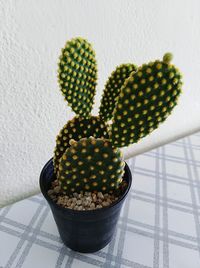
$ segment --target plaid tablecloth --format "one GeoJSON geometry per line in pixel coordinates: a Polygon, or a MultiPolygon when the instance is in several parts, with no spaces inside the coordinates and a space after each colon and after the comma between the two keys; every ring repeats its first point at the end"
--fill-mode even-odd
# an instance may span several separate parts
{"type": "Polygon", "coordinates": [[[93,254],[82,254],[74,252],[64,246],[59,237],[56,226],[46,202],[41,194],[21,201],[0,210],[0,267],[50,268],[56,267],[65,268],[116,267],[156,268],[160,267],[167,268],[200,268],[200,145],[200,133],[198,133],[151,151],[131,159],[128,162],[133,174],[133,184],[132,189],[124,205],[114,238],[110,244],[102,250],[93,254]]]}

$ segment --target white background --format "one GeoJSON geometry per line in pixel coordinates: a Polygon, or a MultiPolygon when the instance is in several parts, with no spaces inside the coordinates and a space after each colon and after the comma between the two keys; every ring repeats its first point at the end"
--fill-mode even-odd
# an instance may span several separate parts
{"type": "Polygon", "coordinates": [[[1,107],[0,118],[0,206],[37,192],[39,190],[38,179],[41,168],[52,155],[56,136],[59,130],[73,114],[67,106],[58,89],[56,74],[58,56],[67,39],[77,36],[82,36],[88,39],[94,46],[97,55],[99,74],[99,78],[94,115],[98,110],[101,93],[107,77],[117,64],[128,62],[140,64],[157,58],[161,58],[166,51],[171,51],[174,55],[174,63],[180,68],[184,75],[184,91],[178,106],[168,120],[157,130],[138,144],[130,147],[125,153],[126,157],[137,154],[200,129],[200,7],[200,1],[190,0],[88,0],[0,0],[0,103],[1,107]]]}

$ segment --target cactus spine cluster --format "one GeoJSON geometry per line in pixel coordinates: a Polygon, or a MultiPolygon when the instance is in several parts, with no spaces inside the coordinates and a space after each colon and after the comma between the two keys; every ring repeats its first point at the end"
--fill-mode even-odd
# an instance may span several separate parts
{"type": "Polygon", "coordinates": [[[64,126],[57,137],[54,155],[54,170],[57,177],[64,192],[69,194],[74,192],[87,191],[97,191],[108,192],[117,190],[122,180],[124,167],[124,162],[119,147],[127,146],[137,142],[158,127],[160,123],[166,119],[176,105],[179,96],[181,92],[182,82],[182,78],[178,69],[171,62],[172,56],[169,52],[163,56],[163,60],[157,60],[141,66],[137,68],[135,64],[123,64],[117,67],[113,72],[106,83],[99,111],[99,116],[92,116],[91,111],[96,88],[97,72],[95,55],[91,45],[84,39],[78,37],[67,42],[66,46],[63,50],[60,58],[58,76],[61,90],[72,109],[77,115],[64,126]],[[105,122],[111,119],[113,121],[109,124],[105,122]]]}

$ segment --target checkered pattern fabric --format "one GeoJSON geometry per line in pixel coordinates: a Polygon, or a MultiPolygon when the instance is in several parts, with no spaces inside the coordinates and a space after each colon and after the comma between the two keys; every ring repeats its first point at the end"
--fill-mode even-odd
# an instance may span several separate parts
{"type": "Polygon", "coordinates": [[[38,268],[68,267],[78,268],[103,267],[108,268],[113,267],[160,268],[200,268],[200,262],[200,137],[200,132],[193,135],[128,160],[128,163],[132,171],[133,179],[133,186],[124,205],[114,237],[110,244],[102,250],[92,254],[82,254],[72,251],[64,246],[59,237],[54,220],[47,204],[41,194],[21,201],[0,210],[0,267],[7,268],[13,267],[38,268]]]}

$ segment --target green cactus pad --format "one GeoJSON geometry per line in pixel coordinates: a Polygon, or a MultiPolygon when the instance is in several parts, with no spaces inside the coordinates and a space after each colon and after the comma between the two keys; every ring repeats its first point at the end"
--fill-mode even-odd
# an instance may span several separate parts
{"type": "Polygon", "coordinates": [[[62,53],[60,57],[58,73],[58,81],[62,92],[65,98],[72,109],[75,113],[83,117],[87,117],[90,113],[92,108],[97,80],[97,68],[96,64],[95,53],[90,43],[87,42],[87,40],[80,38],[74,38],[66,43],[66,46],[62,49],[62,53]]]}
{"type": "Polygon", "coordinates": [[[109,134],[114,146],[121,147],[137,142],[140,139],[145,136],[158,127],[159,123],[163,122],[168,116],[176,105],[179,96],[181,92],[182,81],[180,71],[173,65],[169,63],[173,56],[170,53],[164,54],[163,61],[157,60],[148,64],[145,64],[140,67],[137,72],[130,76],[122,88],[118,100],[118,102],[114,111],[113,123],[109,134]]]}
{"type": "Polygon", "coordinates": [[[56,142],[56,146],[54,152],[54,156],[53,160],[54,164],[54,168],[55,174],[57,174],[59,162],[59,160],[63,154],[66,149],[70,146],[69,143],[70,140],[73,139],[77,141],[84,137],[88,137],[92,136],[96,138],[108,138],[108,127],[100,118],[95,116],[91,116],[88,118],[81,118],[77,116],[76,116],[65,125],[64,126],[57,137],[56,142]]]}
{"type": "Polygon", "coordinates": [[[115,107],[118,96],[120,92],[121,88],[125,81],[130,75],[133,72],[137,69],[136,65],[132,64],[123,64],[121,65],[116,67],[116,68],[111,74],[111,75],[106,83],[101,102],[100,110],[99,111],[99,115],[102,119],[106,121],[110,120],[113,116],[113,111],[115,107]]]}
{"type": "Polygon", "coordinates": [[[122,155],[119,149],[113,148],[111,143],[107,140],[103,139],[96,139],[91,137],[89,138],[84,138],[76,142],[74,141],[70,142],[71,147],[66,150],[60,160],[59,166],[58,179],[60,182],[61,188],[68,194],[75,192],[86,191],[96,191],[109,192],[117,189],[122,180],[122,178],[124,171],[124,166],[125,164],[122,158],[122,155]]]}

